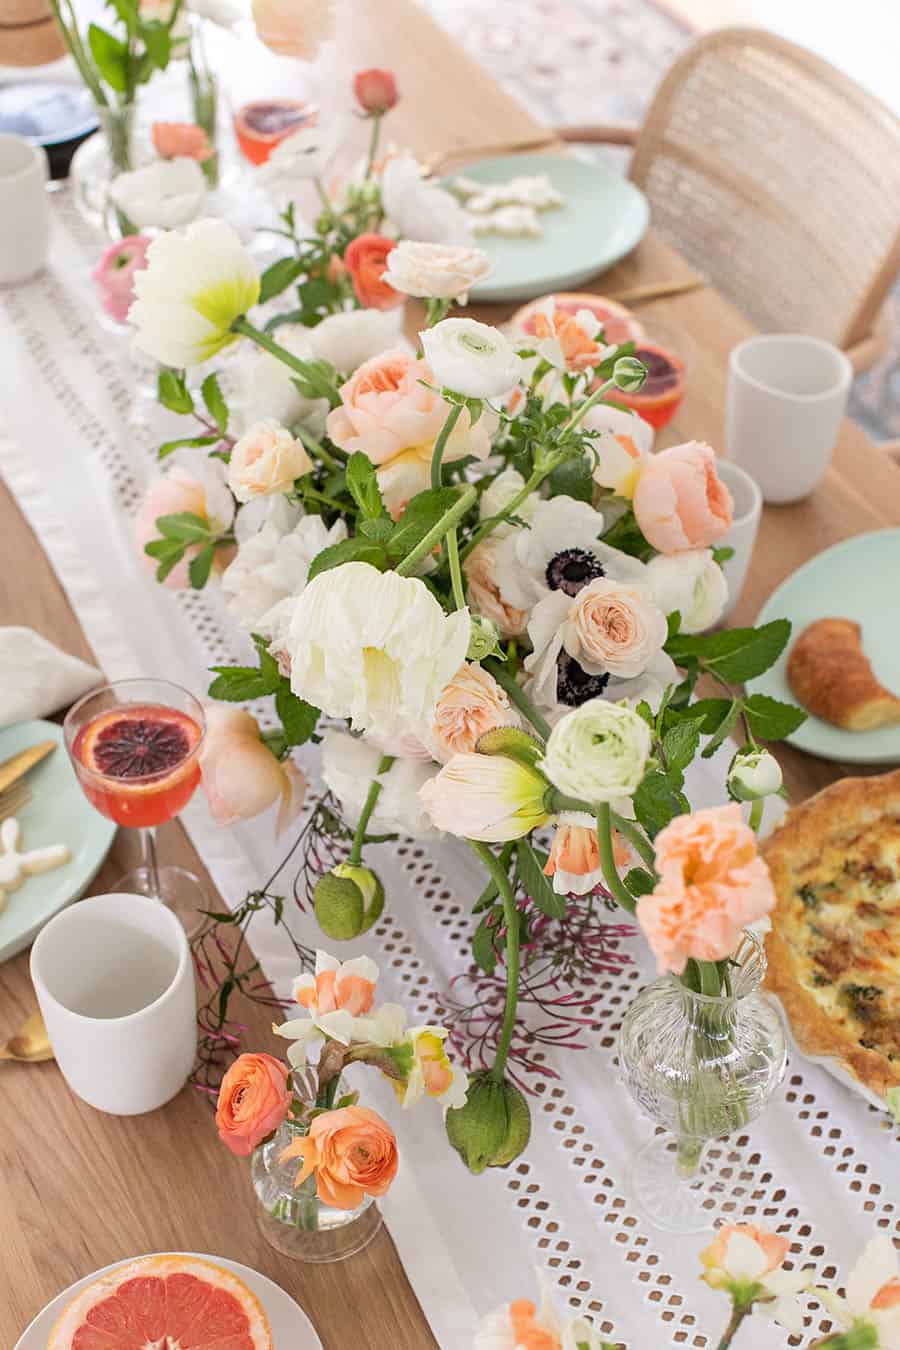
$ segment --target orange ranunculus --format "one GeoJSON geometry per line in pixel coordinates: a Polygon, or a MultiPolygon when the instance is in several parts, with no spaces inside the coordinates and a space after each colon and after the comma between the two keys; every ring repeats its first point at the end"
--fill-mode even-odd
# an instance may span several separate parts
{"type": "Polygon", "coordinates": [[[734,803],[676,817],[656,838],[656,867],[660,878],[653,892],[637,901],[637,917],[655,955],[660,972],[682,973],[689,958],[714,962],[726,958],[735,950],[743,928],[767,915],[775,906],[775,895],[768,867],[758,855],[756,835],[743,821],[740,807],[734,803]]]}
{"type": "Polygon", "coordinates": [[[396,241],[386,236],[371,233],[358,236],[345,249],[344,259],[356,295],[363,307],[381,310],[388,310],[401,306],[407,298],[382,279],[389,253],[396,247],[396,241]]]}
{"type": "Polygon", "coordinates": [[[391,71],[378,68],[370,68],[357,72],[353,81],[354,94],[364,113],[370,116],[381,116],[396,105],[399,95],[396,79],[391,71]]]}
{"type": "Polygon", "coordinates": [[[266,1053],[240,1055],[224,1076],[218,1096],[216,1121],[219,1137],[232,1152],[240,1156],[248,1156],[260,1142],[284,1121],[293,1097],[288,1082],[288,1066],[266,1053]]]}
{"type": "Polygon", "coordinates": [[[154,147],[161,158],[168,159],[179,157],[191,158],[199,162],[204,162],[212,157],[215,151],[204,128],[192,123],[164,122],[155,122],[152,126],[151,134],[154,147]]]}
{"type": "Polygon", "coordinates": [[[366,1196],[380,1196],[385,1194],[395,1178],[398,1165],[396,1139],[389,1125],[376,1112],[364,1107],[350,1106],[322,1113],[313,1119],[307,1136],[295,1139],[279,1156],[282,1162],[295,1157],[302,1158],[303,1164],[295,1181],[296,1187],[315,1172],[318,1198],[324,1203],[339,1209],[355,1209],[366,1196]]]}

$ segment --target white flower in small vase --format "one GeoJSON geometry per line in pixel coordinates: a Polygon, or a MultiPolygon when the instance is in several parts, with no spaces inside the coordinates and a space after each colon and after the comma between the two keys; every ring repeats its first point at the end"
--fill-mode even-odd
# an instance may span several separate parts
{"type": "Polygon", "coordinates": [[[437,773],[437,768],[431,760],[417,757],[397,758],[389,769],[379,774],[378,769],[384,752],[370,740],[333,729],[325,730],[322,743],[322,777],[326,786],[340,801],[344,822],[354,830],[365,804],[371,783],[377,776],[383,784],[367,827],[370,834],[394,833],[420,840],[440,838],[440,832],[433,827],[419,796],[420,788],[437,773]]]}
{"type": "Polygon", "coordinates": [[[790,1250],[790,1243],[788,1239],[753,1225],[731,1224],[719,1229],[713,1241],[699,1254],[706,1270],[702,1277],[712,1288],[724,1290],[746,1302],[748,1293],[754,1295],[754,1306],[794,1334],[803,1330],[803,1315],[796,1296],[809,1286],[811,1270],[785,1270],[782,1265],[790,1250]]]}
{"type": "Polygon", "coordinates": [[[449,318],[418,334],[437,384],[470,398],[484,399],[501,398],[508,394],[522,376],[523,364],[510,342],[498,329],[469,318],[449,318]]]}
{"type": "Polygon", "coordinates": [[[646,577],[659,607],[667,615],[677,610],[681,617],[680,632],[688,635],[702,633],[718,622],[724,611],[728,596],[727,584],[722,568],[714,561],[711,549],[698,549],[654,557],[647,565],[646,577]]]}
{"type": "Polygon", "coordinates": [[[431,243],[471,244],[472,235],[467,214],[456,199],[444,189],[423,179],[419,164],[412,155],[404,154],[391,158],[384,168],[381,184],[382,201],[385,213],[399,237],[431,243]]]}
{"type": "Polygon", "coordinates": [[[239,339],[231,325],[259,300],[260,278],[252,258],[233,229],[221,220],[204,220],[189,226],[185,232],[170,231],[161,235],[148,247],[147,266],[135,275],[135,300],[127,317],[135,330],[134,347],[164,364],[178,369],[202,363],[239,339]]]}
{"type": "Polygon", "coordinates": [[[110,185],[110,197],[117,209],[140,229],[155,227],[168,230],[186,225],[197,217],[206,198],[207,184],[202,168],[196,160],[187,156],[157,161],[132,171],[119,174],[110,185]]]}
{"type": "MultiPolygon", "coordinates": [[[[347,529],[343,520],[338,520],[328,529],[319,515],[305,515],[284,525],[271,518],[265,521],[258,531],[239,543],[237,555],[222,575],[222,588],[230,611],[241,628],[247,633],[257,633],[272,640],[274,649],[279,649],[283,626],[289,622],[293,601],[304,591],[311,562],[324,549],[347,538],[347,529]]],[[[240,522],[247,512],[243,510],[237,518],[240,522]]]]}
{"type": "Polygon", "coordinates": [[[465,304],[469,289],[491,271],[490,261],[483,250],[470,246],[402,240],[388,255],[387,269],[381,278],[396,290],[408,295],[425,299],[454,299],[461,304],[465,304]]]}

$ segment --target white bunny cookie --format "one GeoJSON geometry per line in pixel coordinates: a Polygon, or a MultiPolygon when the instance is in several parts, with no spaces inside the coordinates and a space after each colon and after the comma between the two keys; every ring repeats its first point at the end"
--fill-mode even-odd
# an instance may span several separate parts
{"type": "Polygon", "coordinates": [[[0,911],[5,907],[9,892],[20,886],[27,876],[51,870],[66,863],[70,857],[68,847],[58,844],[28,851],[20,850],[21,829],[18,820],[11,816],[0,825],[0,911]]]}

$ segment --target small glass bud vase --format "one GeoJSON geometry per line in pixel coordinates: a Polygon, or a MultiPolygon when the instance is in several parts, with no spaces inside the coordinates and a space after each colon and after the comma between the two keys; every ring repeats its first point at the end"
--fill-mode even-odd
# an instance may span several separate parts
{"type": "Polygon", "coordinates": [[[135,232],[133,225],[116,210],[110,199],[111,184],[118,175],[135,168],[134,131],[137,104],[132,103],[98,105],[96,111],[100,126],[98,133],[88,138],[76,151],[70,167],[70,179],[75,203],[82,216],[92,224],[105,229],[112,239],[135,232]]]}
{"type": "Polygon", "coordinates": [[[269,1140],[256,1149],[251,1160],[251,1178],[259,1206],[258,1223],[265,1240],[282,1254],[303,1262],[320,1264],[343,1260],[359,1252],[371,1242],[381,1227],[382,1217],[377,1205],[369,1196],[356,1209],[344,1210],[325,1205],[317,1196],[315,1175],[310,1176],[298,1188],[293,1184],[303,1162],[296,1157],[280,1163],[280,1155],[294,1139],[307,1133],[306,1126],[285,1120],[269,1140]]]}
{"type": "Polygon", "coordinates": [[[671,1232],[699,1232],[713,1226],[719,1201],[726,1198],[734,1163],[720,1174],[705,1156],[709,1140],[740,1130],[762,1113],[783,1076],[787,1059],[781,1016],[760,990],[766,967],[764,950],[754,934],[745,933],[728,969],[730,993],[718,996],[696,994],[671,974],[643,989],[625,1014],[619,1037],[619,1063],[625,1085],[640,1108],[670,1134],[658,1134],[637,1155],[631,1168],[630,1189],[647,1217],[658,1227],[671,1232]]]}

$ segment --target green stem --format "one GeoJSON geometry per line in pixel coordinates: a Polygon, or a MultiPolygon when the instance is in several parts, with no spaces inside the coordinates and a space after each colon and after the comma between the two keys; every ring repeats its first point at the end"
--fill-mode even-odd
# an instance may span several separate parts
{"type": "Polygon", "coordinates": [[[435,442],[431,462],[431,488],[440,488],[442,484],[442,461],[444,450],[451,434],[463,410],[462,405],[456,404],[451,409],[435,442]]]}
{"type": "Polygon", "coordinates": [[[383,755],[379,763],[376,777],[372,780],[354,835],[348,861],[351,866],[359,866],[361,862],[363,844],[368,824],[383,786],[379,776],[389,770],[394,761],[393,757],[389,755],[383,755]]]}
{"type": "Polygon", "coordinates": [[[433,327],[447,315],[452,303],[451,299],[429,297],[426,301],[426,316],[425,325],[426,329],[433,327]]]}
{"type": "Polygon", "coordinates": [[[698,960],[697,964],[700,982],[700,993],[709,997],[721,997],[721,979],[719,969],[715,962],[698,960]]]}
{"type": "Polygon", "coordinates": [[[635,911],[636,901],[619,877],[614,858],[610,807],[608,803],[601,803],[596,810],[597,837],[600,859],[605,885],[620,906],[632,915],[635,911]]]}
{"type": "Polygon", "coordinates": [[[514,496],[501,513],[478,527],[463,550],[461,556],[464,562],[477,545],[506,519],[515,512],[531,493],[537,489],[543,481],[556,466],[555,462],[549,466],[535,470],[519,492],[514,496]]]}
{"type": "Polygon", "coordinates": [[[731,1318],[719,1343],[717,1350],[730,1350],[741,1324],[751,1311],[750,1307],[746,1306],[734,1305],[731,1318]]]}
{"type": "Polygon", "coordinates": [[[491,1076],[496,1081],[502,1081],[516,1021],[520,963],[519,928],[519,918],[514,895],[508,876],[491,850],[481,842],[468,840],[469,845],[488,869],[493,878],[502,901],[506,931],[506,1000],[503,1021],[491,1076]]]}
{"type": "Polygon", "coordinates": [[[310,454],[334,471],[340,471],[343,466],[321,443],[320,441],[302,428],[298,428],[296,434],[310,454]]]}
{"type": "Polygon", "coordinates": [[[258,329],[245,318],[242,314],[231,323],[231,331],[247,337],[257,345],[274,356],[291,369],[304,376],[308,375],[309,362],[303,360],[295,356],[264,332],[258,329]]]}
{"type": "Polygon", "coordinates": [[[313,178],[314,187],[326,213],[330,215],[332,210],[332,206],[327,194],[318,175],[313,178]]]}
{"type": "Polygon", "coordinates": [[[364,178],[368,179],[371,175],[377,152],[382,114],[376,113],[372,115],[372,127],[366,166],[364,178]]]}
{"type": "Polygon", "coordinates": [[[66,0],[70,16],[70,22],[63,17],[61,5],[55,0],[49,0],[66,44],[83,80],[97,104],[101,106],[109,106],[109,102],[97,71],[82,42],[78,27],[78,22],[71,0],[66,0]]]}
{"type": "Polygon", "coordinates": [[[583,402],[564,426],[561,435],[566,435],[574,429],[590,409],[597,404],[610,389],[615,387],[615,380],[611,379],[601,385],[583,402]]]}
{"type": "Polygon", "coordinates": [[[465,608],[466,602],[461,570],[456,527],[452,527],[448,532],[445,540],[450,570],[450,574],[455,608],[459,610],[465,608]]]}
{"type": "Polygon", "coordinates": [[[764,810],[764,798],[758,798],[752,802],[749,819],[750,828],[756,832],[758,832],[762,822],[764,810]]]}
{"type": "Polygon", "coordinates": [[[514,704],[523,714],[537,733],[545,740],[550,735],[551,727],[545,718],[539,713],[512,674],[505,670],[499,662],[491,659],[482,662],[483,666],[506,692],[514,704]]]}
{"type": "Polygon", "coordinates": [[[407,576],[422,558],[428,555],[443,539],[450,529],[456,526],[477,499],[477,492],[474,486],[469,485],[463,490],[457,501],[394,569],[399,576],[407,576]]]}
{"type": "Polygon", "coordinates": [[[655,873],[655,849],[636,823],[611,810],[610,814],[612,824],[631,844],[649,870],[655,873]]]}

